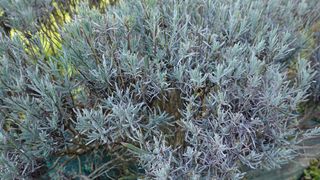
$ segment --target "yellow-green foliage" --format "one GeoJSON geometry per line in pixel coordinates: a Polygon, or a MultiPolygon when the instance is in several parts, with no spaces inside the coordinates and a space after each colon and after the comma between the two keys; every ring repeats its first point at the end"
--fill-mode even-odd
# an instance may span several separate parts
{"type": "Polygon", "coordinates": [[[304,175],[302,179],[309,180],[319,180],[320,178],[320,161],[316,159],[310,162],[310,167],[304,171],[304,175]]]}
{"type": "MultiPolygon", "coordinates": [[[[11,29],[10,33],[11,39],[15,36],[19,37],[23,43],[25,47],[26,53],[37,54],[41,54],[40,51],[43,51],[47,57],[52,56],[57,54],[61,48],[61,36],[58,31],[63,28],[64,24],[70,22],[72,16],[78,12],[77,6],[83,2],[88,3],[87,1],[83,0],[71,0],[69,9],[62,7],[57,2],[53,1],[51,5],[55,9],[48,15],[49,19],[42,23],[38,24],[37,23],[38,31],[32,35],[33,40],[32,41],[28,38],[26,38],[26,35],[29,35],[29,32],[21,32],[21,30],[15,29],[11,29]],[[35,44],[33,39],[37,39],[41,42],[35,44]]],[[[91,7],[95,9],[98,9],[102,11],[106,8],[108,4],[115,2],[107,0],[102,0],[97,4],[92,4],[91,7]]],[[[5,13],[0,10],[0,17],[5,13]]]]}

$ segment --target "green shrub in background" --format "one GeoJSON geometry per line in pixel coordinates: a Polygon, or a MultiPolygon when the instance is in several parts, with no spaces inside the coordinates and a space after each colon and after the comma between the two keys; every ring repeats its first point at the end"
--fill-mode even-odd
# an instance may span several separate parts
{"type": "MultiPolygon", "coordinates": [[[[2,12],[0,15],[0,24],[5,32],[12,37],[14,36],[18,36],[22,39],[24,44],[29,50],[29,54],[33,55],[35,59],[43,51],[46,55],[56,55],[61,48],[61,39],[59,31],[63,28],[63,24],[70,21],[72,16],[77,13],[77,6],[82,2],[87,2],[84,0],[0,0],[0,11],[2,12]]],[[[108,4],[115,4],[116,0],[90,0],[88,3],[91,8],[99,9],[102,13],[108,4]]]]}
{"type": "MultiPolygon", "coordinates": [[[[47,55],[40,49],[36,56],[30,56],[30,51],[19,37],[1,34],[1,44],[0,77],[0,101],[1,143],[0,176],[5,178],[97,179],[135,179],[139,178],[154,179],[242,179],[248,169],[266,168],[270,169],[279,167],[298,155],[300,144],[303,140],[319,135],[320,129],[298,130],[297,106],[306,100],[315,72],[307,61],[298,57],[308,41],[307,30],[318,18],[319,2],[298,0],[187,0],[183,1],[139,0],[127,0],[110,7],[103,13],[85,3],[80,5],[75,16],[61,28],[61,50],[57,56],[47,55]]],[[[41,38],[34,35],[35,43],[41,38]]]]}

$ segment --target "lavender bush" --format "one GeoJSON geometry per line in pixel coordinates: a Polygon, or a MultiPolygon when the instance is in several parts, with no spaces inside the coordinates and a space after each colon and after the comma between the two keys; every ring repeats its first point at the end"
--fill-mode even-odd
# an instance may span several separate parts
{"type": "MultiPolygon", "coordinates": [[[[103,14],[85,4],[78,7],[78,14],[60,30],[62,47],[58,55],[47,57],[40,52],[34,57],[18,35],[10,38],[2,32],[1,45],[0,86],[1,153],[0,166],[1,177],[27,178],[48,177],[55,179],[81,178],[88,179],[102,178],[189,179],[240,179],[244,177],[246,169],[277,168],[297,156],[300,143],[305,139],[319,135],[320,129],[299,130],[297,106],[306,100],[315,72],[307,61],[298,57],[307,40],[305,32],[318,17],[319,1],[287,0],[183,0],[127,0],[110,7],[103,14]],[[79,168],[73,169],[67,168],[70,161],[78,163],[79,168]],[[135,162],[138,166],[132,167],[135,162]]],[[[32,39],[37,42],[36,34],[32,39]]],[[[41,44],[36,48],[41,49],[41,44]]]]}

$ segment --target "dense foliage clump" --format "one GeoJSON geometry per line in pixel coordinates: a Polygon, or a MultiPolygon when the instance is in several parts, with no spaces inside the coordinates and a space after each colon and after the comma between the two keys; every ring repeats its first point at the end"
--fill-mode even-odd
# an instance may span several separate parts
{"type": "MultiPolygon", "coordinates": [[[[51,56],[46,55],[36,43],[31,49],[36,49],[38,53],[33,53],[19,36],[8,37],[5,33],[1,34],[0,65],[0,101],[1,143],[0,177],[28,178],[49,177],[58,179],[79,178],[111,178],[198,179],[202,178],[241,179],[247,169],[280,167],[299,154],[300,143],[305,139],[319,135],[320,129],[299,130],[297,106],[307,100],[309,89],[316,73],[307,60],[299,58],[299,53],[305,46],[307,40],[306,31],[318,17],[319,1],[287,0],[183,0],[127,0],[109,8],[103,13],[84,4],[79,5],[77,15],[61,29],[61,48],[58,53],[51,56]]],[[[35,34],[35,41],[40,38],[35,34]]]]}

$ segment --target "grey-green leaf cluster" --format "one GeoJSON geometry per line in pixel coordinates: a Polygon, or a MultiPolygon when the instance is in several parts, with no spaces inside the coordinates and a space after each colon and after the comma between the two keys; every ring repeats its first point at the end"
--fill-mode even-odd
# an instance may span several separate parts
{"type": "Polygon", "coordinates": [[[0,177],[17,179],[47,177],[55,179],[71,179],[75,178],[96,179],[140,178],[151,179],[242,179],[248,169],[273,169],[287,163],[299,154],[299,147],[303,140],[320,135],[320,128],[304,131],[298,128],[298,106],[307,100],[316,72],[307,59],[299,58],[308,40],[307,30],[319,17],[320,3],[316,0],[169,0],[123,0],[113,6],[109,6],[104,14],[85,3],[80,4],[76,15],[60,29],[62,47],[56,55],[48,56],[41,54],[34,56],[30,51],[37,48],[27,46],[18,36],[9,37],[1,33],[0,85],[0,108],[1,138],[0,177]],[[70,168],[69,163],[75,163],[76,167],[70,168]]]}

